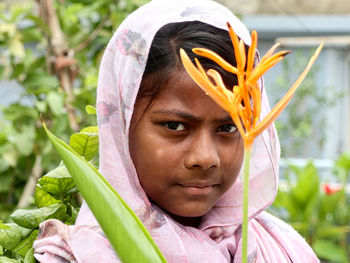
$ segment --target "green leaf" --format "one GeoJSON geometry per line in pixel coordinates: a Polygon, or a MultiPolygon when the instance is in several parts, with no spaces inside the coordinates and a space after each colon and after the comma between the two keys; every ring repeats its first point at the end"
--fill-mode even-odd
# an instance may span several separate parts
{"type": "Polygon", "coordinates": [[[43,20],[43,19],[38,16],[30,15],[31,14],[27,15],[27,18],[34,22],[36,26],[42,30],[44,34],[45,36],[45,34],[49,36],[51,34],[50,30],[48,26],[43,20]]]}
{"type": "Polygon", "coordinates": [[[319,192],[319,180],[317,170],[314,165],[310,162],[296,175],[298,176],[298,180],[296,185],[297,186],[293,187],[293,194],[297,201],[298,200],[301,204],[305,204],[304,205],[319,192]]]}
{"type": "MultiPolygon", "coordinates": [[[[21,231],[19,226],[13,223],[12,223],[5,224],[11,228],[9,229],[0,229],[0,244],[3,248],[11,250],[15,248],[20,241],[21,239],[21,231]]],[[[0,257],[0,261],[1,263],[1,259],[0,257]]]]}
{"type": "Polygon", "coordinates": [[[85,108],[85,109],[87,113],[87,114],[92,115],[96,115],[97,113],[96,108],[91,105],[87,105],[85,108]]]}
{"type": "MultiPolygon", "coordinates": [[[[12,167],[15,167],[17,164],[18,158],[19,160],[19,155],[18,150],[11,144],[9,144],[5,146],[6,150],[3,154],[2,157],[6,164],[12,167]]],[[[0,189],[2,188],[1,186],[0,189]]],[[[10,183],[11,185],[11,182],[10,183]]]]}
{"type": "Polygon", "coordinates": [[[339,208],[339,206],[341,199],[345,197],[344,189],[341,189],[340,191],[333,193],[329,195],[325,194],[322,195],[320,199],[320,206],[319,217],[321,218],[325,218],[328,213],[335,213],[339,208]]]}
{"type": "Polygon", "coordinates": [[[27,252],[31,249],[34,242],[38,235],[39,231],[40,230],[34,230],[29,236],[24,239],[18,244],[14,250],[14,252],[15,252],[23,256],[26,256],[27,252]]]}
{"type": "Polygon", "coordinates": [[[65,224],[71,225],[75,224],[76,218],[77,220],[78,212],[73,206],[69,205],[67,207],[67,213],[69,216],[69,217],[65,222],[65,224]]]}
{"type": "Polygon", "coordinates": [[[49,193],[53,194],[59,197],[64,197],[69,190],[75,187],[75,185],[73,179],[64,165],[58,167],[39,179],[38,182],[42,189],[49,193]]]}
{"type": "Polygon", "coordinates": [[[9,258],[4,256],[0,256],[0,263],[21,263],[21,262],[20,260],[12,259],[9,258]]]}
{"type": "Polygon", "coordinates": [[[325,240],[317,240],[313,243],[312,247],[318,257],[328,260],[335,263],[338,262],[340,263],[347,262],[347,258],[346,253],[344,250],[337,246],[332,242],[325,240]]]}
{"type": "Polygon", "coordinates": [[[82,195],[117,253],[120,260],[125,263],[132,262],[166,262],[164,257],[154,242],[152,238],[140,220],[121,198],[105,179],[93,166],[83,159],[74,151],[70,147],[47,130],[46,126],[43,124],[48,136],[56,149],[58,151],[70,173],[73,177],[82,195]]]}
{"type": "Polygon", "coordinates": [[[52,218],[58,219],[62,221],[66,218],[66,206],[62,204],[55,204],[50,206],[37,209],[19,209],[12,213],[10,217],[14,222],[23,227],[30,229],[37,228],[41,222],[42,222],[49,219],[54,219],[52,218]]]}
{"type": "Polygon", "coordinates": [[[14,122],[19,123],[22,125],[25,124],[29,126],[34,126],[34,123],[38,120],[39,116],[36,110],[33,108],[29,106],[24,106],[17,103],[14,103],[7,107],[3,110],[4,116],[5,118],[14,122]]]}
{"type": "Polygon", "coordinates": [[[95,125],[90,127],[84,128],[81,132],[73,134],[70,138],[70,140],[69,145],[79,154],[84,157],[87,161],[91,160],[94,156],[98,154],[99,148],[98,133],[98,129],[95,125]]]}
{"type": "Polygon", "coordinates": [[[35,263],[36,261],[34,257],[34,248],[32,248],[28,250],[26,254],[24,259],[24,263],[35,263]]]}
{"type": "Polygon", "coordinates": [[[131,4],[132,3],[137,6],[141,6],[149,2],[149,0],[131,0],[131,4]]]}
{"type": "Polygon", "coordinates": [[[47,109],[47,102],[45,101],[41,101],[38,100],[34,101],[34,104],[38,111],[42,113],[45,113],[47,109]]]}
{"type": "Polygon", "coordinates": [[[345,225],[345,226],[328,225],[324,225],[317,228],[317,238],[325,239],[330,240],[328,239],[338,240],[341,238],[345,238],[348,233],[350,233],[350,226],[345,225]]]}
{"type": "Polygon", "coordinates": [[[13,135],[14,137],[14,142],[18,150],[23,156],[27,156],[31,154],[34,146],[35,134],[35,130],[34,126],[24,126],[21,132],[13,135]]]}
{"type": "MultiPolygon", "coordinates": [[[[1,179],[0,188],[0,194],[4,194],[8,193],[9,190],[12,184],[12,180],[13,180],[12,174],[8,174],[2,173],[1,175],[1,168],[0,170],[0,181],[1,179]]],[[[0,159],[0,166],[2,162],[4,162],[8,168],[8,165],[4,160],[0,159]]],[[[5,168],[4,172],[6,170],[5,168]]]]}
{"type": "Polygon", "coordinates": [[[48,75],[48,74],[43,72],[43,73],[37,72],[39,73],[33,73],[27,76],[27,78],[23,81],[23,85],[30,89],[34,91],[36,89],[43,88],[48,89],[57,88],[59,87],[59,83],[57,78],[56,77],[52,75],[48,75]]]}
{"type": "Polygon", "coordinates": [[[64,107],[64,99],[62,95],[62,94],[52,91],[54,92],[50,92],[47,96],[47,102],[52,112],[57,116],[61,114],[62,114],[62,110],[64,107]]]}
{"type": "Polygon", "coordinates": [[[5,224],[1,223],[0,224],[0,230],[3,229],[11,229],[11,227],[5,224]]]}
{"type": "Polygon", "coordinates": [[[25,55],[25,50],[23,44],[20,40],[20,37],[18,33],[13,39],[12,38],[9,44],[9,50],[10,54],[14,56],[19,58],[23,58],[25,55]]]}
{"type": "Polygon", "coordinates": [[[40,208],[42,207],[49,206],[61,202],[53,197],[39,185],[37,185],[34,196],[35,200],[35,204],[40,208]]]}

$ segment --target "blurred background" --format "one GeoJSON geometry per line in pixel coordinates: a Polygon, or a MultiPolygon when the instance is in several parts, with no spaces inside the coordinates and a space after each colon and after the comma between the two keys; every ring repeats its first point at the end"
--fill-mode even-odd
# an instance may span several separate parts
{"type": "MultiPolygon", "coordinates": [[[[281,49],[289,49],[293,52],[265,75],[265,83],[271,105],[275,104],[287,91],[305,67],[312,53],[321,41],[325,39],[325,46],[315,65],[286,109],[276,122],[281,142],[282,153],[280,190],[275,203],[269,210],[292,224],[306,239],[324,262],[350,262],[350,211],[349,207],[350,135],[350,67],[350,6],[347,0],[248,0],[243,2],[236,0],[216,0],[225,5],[241,18],[250,30],[257,30],[259,38],[258,46],[261,56],[277,41],[281,44],[281,49]]],[[[131,12],[148,0],[1,0],[0,5],[0,220],[7,221],[15,208],[32,207],[34,203],[33,193],[38,179],[56,167],[61,162],[41,129],[40,114],[44,118],[50,130],[68,143],[70,135],[87,126],[96,125],[95,116],[87,113],[85,109],[86,105],[95,105],[98,66],[106,44],[122,20],[131,12]]]]}

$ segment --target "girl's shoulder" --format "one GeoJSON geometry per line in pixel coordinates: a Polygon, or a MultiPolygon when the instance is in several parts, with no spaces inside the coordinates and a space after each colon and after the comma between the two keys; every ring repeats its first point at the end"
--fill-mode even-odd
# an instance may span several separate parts
{"type": "Polygon", "coordinates": [[[271,214],[266,212],[262,212],[261,214],[257,215],[252,223],[257,225],[255,227],[260,229],[263,234],[258,236],[262,239],[264,239],[264,233],[267,240],[272,238],[278,245],[282,251],[288,255],[292,262],[319,262],[315,254],[312,249],[305,240],[293,227],[282,220],[276,217],[271,214]]]}

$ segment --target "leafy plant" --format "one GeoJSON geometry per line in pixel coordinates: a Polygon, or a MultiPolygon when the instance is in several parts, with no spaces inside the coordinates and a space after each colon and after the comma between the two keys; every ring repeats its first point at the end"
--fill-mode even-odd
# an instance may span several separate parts
{"type": "MultiPolygon", "coordinates": [[[[79,206],[74,197],[78,191],[73,179],[65,166],[62,162],[58,167],[48,173],[39,179],[35,191],[34,198],[36,207],[29,209],[18,209],[13,212],[10,217],[13,223],[0,224],[0,262],[35,262],[34,260],[32,244],[37,237],[39,224],[44,221],[52,218],[60,220],[68,225],[74,224],[79,210],[79,206]]],[[[94,160],[98,155],[98,139],[94,144],[90,143],[98,138],[97,127],[92,126],[72,135],[70,142],[72,148],[77,150],[81,156],[87,160],[94,160]],[[90,147],[81,147],[86,145],[90,147]],[[90,131],[88,134],[86,130],[90,131]]]]}
{"type": "MultiPolygon", "coordinates": [[[[95,168],[70,147],[47,130],[44,126],[47,133],[56,150],[58,151],[70,173],[73,177],[80,191],[109,240],[117,253],[122,262],[166,262],[164,257],[154,242],[151,236],[140,220],[118,194],[115,190],[95,168]]],[[[84,136],[85,132],[78,135],[83,142],[72,136],[70,142],[78,146],[77,149],[88,149],[92,152],[95,152],[88,147],[81,147],[81,145],[88,145],[90,140],[84,136]],[[77,145],[76,141],[81,141],[77,145]]],[[[83,152],[82,156],[90,156],[83,152]]]]}
{"type": "Polygon", "coordinates": [[[71,0],[61,1],[57,0],[43,1],[39,0],[7,6],[0,2],[0,75],[1,89],[5,88],[11,91],[9,85],[21,91],[19,98],[0,108],[0,219],[6,220],[15,206],[22,208],[32,204],[34,199],[30,197],[35,189],[36,181],[44,174],[54,169],[60,160],[42,129],[39,116],[43,112],[49,129],[61,138],[67,140],[70,134],[78,131],[79,127],[86,127],[94,124],[96,117],[84,114],[85,104],[95,104],[98,68],[104,49],[113,33],[125,17],[139,6],[147,2],[146,0],[101,0],[97,1],[89,0],[71,0]],[[58,27],[53,27],[49,20],[56,18],[58,27]],[[54,15],[46,16],[49,7],[54,15]]]}
{"type": "Polygon", "coordinates": [[[349,255],[350,247],[349,241],[350,235],[350,229],[349,225],[350,217],[350,213],[348,207],[350,203],[350,197],[346,190],[346,186],[350,176],[350,154],[343,154],[335,163],[333,177],[338,178],[338,183],[321,183],[319,173],[311,161],[304,167],[297,167],[291,164],[286,174],[287,182],[285,187],[279,190],[276,200],[270,211],[281,217],[289,223],[302,235],[315,251],[319,258],[326,260],[326,262],[340,262],[344,263],[349,262],[350,254],[349,255]]]}

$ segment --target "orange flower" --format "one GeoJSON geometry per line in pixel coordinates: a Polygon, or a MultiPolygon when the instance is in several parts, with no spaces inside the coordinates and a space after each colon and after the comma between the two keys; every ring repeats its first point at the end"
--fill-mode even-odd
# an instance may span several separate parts
{"type": "Polygon", "coordinates": [[[259,78],[268,70],[285,57],[290,51],[283,51],[273,54],[279,44],[274,45],[254,67],[257,42],[257,32],[253,30],[251,36],[252,42],[247,56],[245,50],[245,45],[243,40],[239,40],[229,23],[227,23],[231,39],[233,44],[237,67],[235,67],[227,62],[217,54],[210,50],[203,48],[194,48],[193,52],[201,56],[211,59],[228,72],[237,75],[238,85],[232,86],[232,91],[226,88],[220,74],[215,69],[209,69],[206,73],[197,58],[195,59],[196,67],[192,62],[184,50],[180,48],[180,55],[185,69],[192,78],[216,103],[229,113],[244,140],[245,146],[250,148],[253,142],[254,138],[258,135],[272,123],[282,111],[292,97],[294,93],[307,74],[323,47],[323,43],[318,47],[305,69],[287,93],[275,106],[264,119],[258,122],[261,109],[261,91],[258,82],[259,78]],[[210,80],[211,77],[215,82],[210,80]]]}

